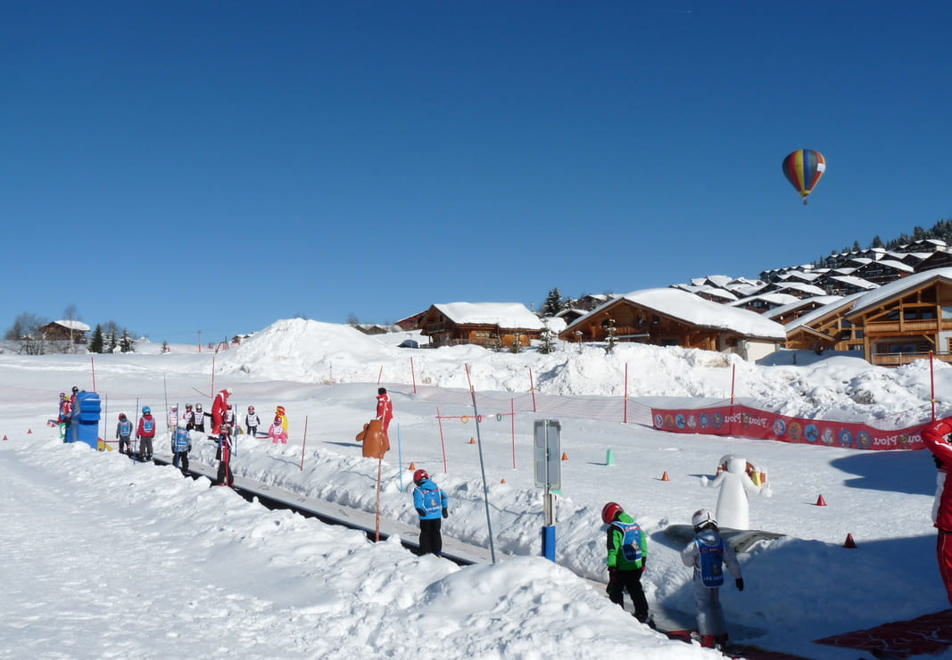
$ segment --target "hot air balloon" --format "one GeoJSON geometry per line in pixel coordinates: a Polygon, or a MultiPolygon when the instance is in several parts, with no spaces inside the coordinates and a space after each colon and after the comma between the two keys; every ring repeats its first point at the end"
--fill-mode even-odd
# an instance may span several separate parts
{"type": "Polygon", "coordinates": [[[825,157],[817,151],[806,149],[800,149],[788,155],[783,161],[782,167],[784,174],[793,186],[802,196],[804,205],[807,205],[807,198],[823,175],[826,167],[825,157]]]}

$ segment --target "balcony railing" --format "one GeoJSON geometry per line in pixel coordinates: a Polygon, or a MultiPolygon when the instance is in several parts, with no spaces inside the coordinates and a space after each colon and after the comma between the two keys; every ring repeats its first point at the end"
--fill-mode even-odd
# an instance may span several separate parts
{"type": "MultiPolygon", "coordinates": [[[[880,366],[885,366],[890,367],[906,365],[916,360],[929,359],[931,353],[911,353],[895,353],[877,354],[872,356],[872,364],[880,366]]],[[[952,363],[952,354],[947,353],[945,354],[935,354],[934,359],[948,363],[952,363]]]]}

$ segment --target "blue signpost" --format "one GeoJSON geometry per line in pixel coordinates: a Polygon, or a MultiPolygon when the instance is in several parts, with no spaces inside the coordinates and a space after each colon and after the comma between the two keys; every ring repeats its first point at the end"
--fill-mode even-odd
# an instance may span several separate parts
{"type": "Polygon", "coordinates": [[[542,530],[542,542],[543,556],[554,562],[556,558],[556,534],[554,496],[552,492],[561,490],[560,433],[560,423],[555,420],[536,420],[534,427],[534,473],[536,486],[545,488],[544,503],[544,512],[545,524],[542,530]]]}

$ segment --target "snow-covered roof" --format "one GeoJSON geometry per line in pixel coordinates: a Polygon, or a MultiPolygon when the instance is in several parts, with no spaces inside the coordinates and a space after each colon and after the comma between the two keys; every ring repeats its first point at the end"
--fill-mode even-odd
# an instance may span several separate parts
{"type": "Polygon", "coordinates": [[[908,290],[918,287],[925,283],[935,280],[942,280],[952,283],[952,267],[935,269],[912,275],[887,283],[870,292],[863,293],[856,303],[850,315],[856,314],[879,304],[894,297],[902,295],[908,290]]]}
{"type": "Polygon", "coordinates": [[[798,299],[794,302],[774,308],[764,314],[769,318],[774,318],[779,317],[811,304],[822,306],[841,300],[842,296],[836,295],[822,295],[808,298],[798,299]]]}
{"type": "Polygon", "coordinates": [[[87,332],[91,329],[90,326],[80,321],[74,320],[58,320],[54,322],[57,323],[56,324],[75,331],[87,332]]]}
{"type": "Polygon", "coordinates": [[[875,263],[878,265],[883,265],[898,271],[909,273],[914,272],[914,268],[902,262],[890,259],[884,259],[875,263]]]}
{"type": "Polygon", "coordinates": [[[866,295],[866,292],[859,292],[844,297],[809,312],[783,325],[787,333],[803,325],[808,325],[814,321],[838,310],[846,308],[851,305],[860,297],[866,295]]]}
{"type": "Polygon", "coordinates": [[[811,282],[821,275],[819,273],[814,271],[808,272],[797,270],[792,270],[785,273],[780,276],[780,279],[785,281],[791,279],[795,279],[807,282],[811,282]]]}
{"type": "Polygon", "coordinates": [[[850,275],[837,275],[830,278],[836,280],[842,283],[860,288],[870,290],[880,287],[876,284],[864,279],[850,275]]]}
{"type": "Polygon", "coordinates": [[[800,292],[814,296],[824,295],[826,292],[823,288],[807,283],[795,281],[786,281],[777,284],[777,291],[788,290],[800,291],[800,292]]]}
{"type": "Polygon", "coordinates": [[[769,304],[776,305],[786,305],[794,302],[800,300],[797,296],[776,292],[770,292],[768,293],[758,294],[738,300],[729,304],[730,307],[741,307],[755,300],[761,300],[769,304]]]}
{"type": "MultiPolygon", "coordinates": [[[[779,340],[786,340],[786,334],[782,325],[753,312],[735,308],[709,301],[687,292],[672,288],[656,288],[630,292],[619,297],[663,314],[700,327],[729,330],[737,332],[743,336],[779,340]]],[[[594,314],[616,302],[617,298],[590,312],[594,314]]],[[[570,328],[584,320],[580,319],[569,326],[570,328]]]]}
{"type": "Polygon", "coordinates": [[[503,328],[540,330],[544,327],[542,321],[524,305],[520,303],[483,303],[455,302],[454,303],[436,304],[433,306],[458,325],[497,325],[503,328]]]}

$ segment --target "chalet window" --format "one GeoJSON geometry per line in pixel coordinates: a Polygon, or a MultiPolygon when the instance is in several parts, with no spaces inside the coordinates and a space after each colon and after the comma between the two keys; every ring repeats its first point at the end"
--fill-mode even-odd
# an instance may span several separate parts
{"type": "Polygon", "coordinates": [[[856,339],[860,339],[864,338],[865,334],[863,329],[856,329],[854,332],[854,338],[856,339]]]}
{"type": "Polygon", "coordinates": [[[886,319],[889,320],[894,321],[899,320],[899,311],[897,310],[893,310],[887,314],[886,319]]]}
{"type": "Polygon", "coordinates": [[[942,319],[952,319],[952,306],[942,306],[942,319]]]}

